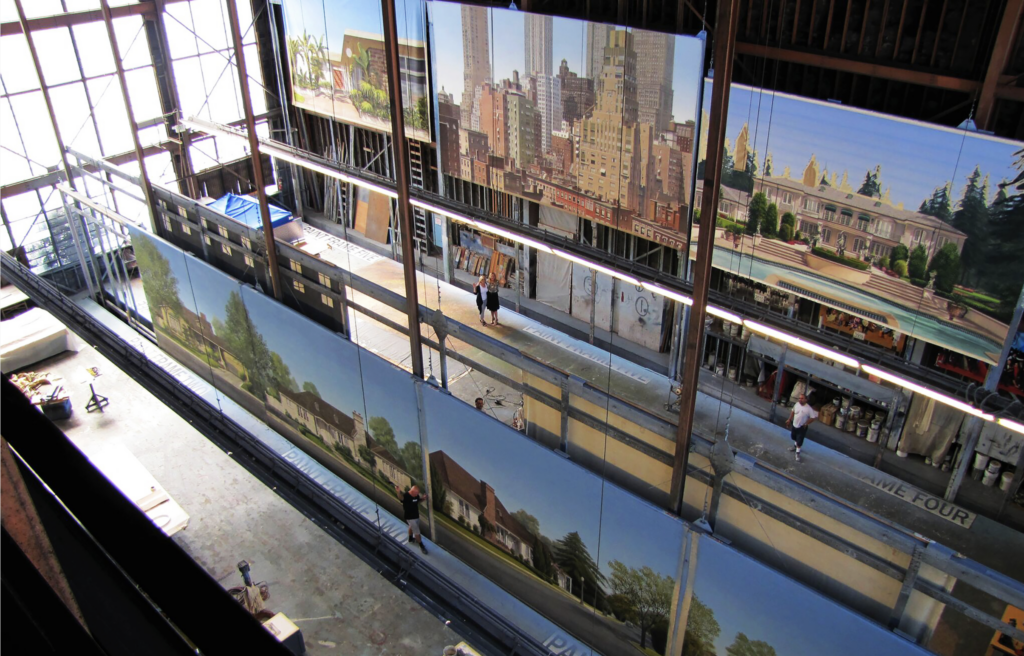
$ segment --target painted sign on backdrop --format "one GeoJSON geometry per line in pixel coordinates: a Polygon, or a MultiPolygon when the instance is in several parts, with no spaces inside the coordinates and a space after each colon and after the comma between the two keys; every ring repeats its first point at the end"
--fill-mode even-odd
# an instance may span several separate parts
{"type": "Polygon", "coordinates": [[[878,489],[941,517],[966,529],[970,528],[976,518],[975,514],[965,510],[945,500],[901,482],[897,479],[882,475],[865,475],[858,478],[878,489]]]}

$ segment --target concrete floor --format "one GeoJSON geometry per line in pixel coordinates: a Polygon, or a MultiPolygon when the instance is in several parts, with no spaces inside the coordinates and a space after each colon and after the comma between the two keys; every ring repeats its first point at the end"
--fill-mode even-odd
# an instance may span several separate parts
{"type": "Polygon", "coordinates": [[[440,654],[444,646],[459,643],[459,636],[255,478],[163,404],[91,348],[73,337],[78,351],[62,354],[34,366],[30,369],[62,376],[75,408],[72,418],[57,424],[87,456],[116,443],[128,449],[191,517],[188,527],[172,538],[225,588],[240,585],[236,562],[248,559],[256,580],[268,582],[270,589],[269,608],[283,612],[300,627],[311,656],[405,654],[440,654]],[[89,395],[87,367],[98,367],[102,375],[93,381],[97,392],[108,397],[111,403],[102,414],[84,411],[89,395]]]}

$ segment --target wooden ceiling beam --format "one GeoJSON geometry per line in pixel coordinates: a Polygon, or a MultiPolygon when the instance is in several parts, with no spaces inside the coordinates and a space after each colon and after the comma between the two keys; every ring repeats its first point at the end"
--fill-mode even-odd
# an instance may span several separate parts
{"type": "Polygon", "coordinates": [[[984,80],[981,86],[975,118],[976,124],[982,129],[988,129],[992,118],[997,91],[1001,97],[1010,97],[1002,94],[1014,94],[1017,87],[999,88],[999,79],[1006,66],[1011,47],[1017,37],[1024,0],[1007,0],[992,51],[984,80]]]}
{"type": "MultiPolygon", "coordinates": [[[[761,57],[861,75],[865,75],[912,84],[967,93],[975,92],[982,86],[978,81],[946,75],[830,56],[814,53],[781,48],[767,47],[761,44],[739,42],[736,47],[737,54],[761,57]]],[[[1024,0],[1011,0],[1019,4],[1024,0]]]]}

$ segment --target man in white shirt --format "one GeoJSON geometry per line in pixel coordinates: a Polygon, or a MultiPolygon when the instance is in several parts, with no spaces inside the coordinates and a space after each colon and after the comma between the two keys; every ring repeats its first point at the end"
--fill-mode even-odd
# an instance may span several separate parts
{"type": "Polygon", "coordinates": [[[810,424],[814,422],[818,416],[818,412],[810,405],[808,404],[806,394],[800,394],[798,401],[794,406],[792,411],[786,421],[786,426],[791,429],[791,438],[794,442],[794,446],[790,447],[788,451],[795,452],[796,462],[801,462],[800,452],[810,424]]]}

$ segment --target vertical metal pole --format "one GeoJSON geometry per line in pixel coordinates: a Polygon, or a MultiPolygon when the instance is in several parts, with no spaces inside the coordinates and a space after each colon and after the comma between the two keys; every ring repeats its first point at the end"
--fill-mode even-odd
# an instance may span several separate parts
{"type": "Polygon", "coordinates": [[[391,109],[392,140],[398,197],[397,202],[398,221],[401,232],[401,243],[411,354],[412,372],[421,379],[424,375],[420,337],[414,242],[415,235],[411,207],[409,202],[410,170],[409,154],[404,129],[403,105],[401,87],[401,69],[394,0],[381,0],[383,11],[385,50],[388,67],[388,80],[391,109]]]}
{"type": "Polygon", "coordinates": [[[241,99],[244,111],[255,185],[262,219],[264,237],[267,248],[267,262],[273,295],[277,300],[281,300],[282,294],[276,247],[265,188],[261,158],[249,90],[242,38],[235,0],[225,0],[229,16],[239,80],[241,99]]]}
{"type": "Polygon", "coordinates": [[[79,236],[76,226],[76,217],[72,215],[71,210],[66,197],[63,191],[59,190],[63,206],[74,245],[79,258],[79,261],[89,294],[89,297],[98,300],[92,281],[92,276],[81,245],[79,236]]]}
{"type": "Polygon", "coordinates": [[[788,346],[785,346],[783,351],[777,363],[778,366],[776,374],[776,379],[769,416],[769,422],[774,424],[777,406],[780,399],[782,384],[784,379],[786,354],[788,353],[788,346]]]}
{"type": "MultiPolygon", "coordinates": [[[[949,501],[954,501],[971,462],[984,424],[983,420],[972,416],[968,421],[968,432],[964,445],[959,454],[947,487],[944,498],[949,501]]],[[[1024,287],[1022,287],[1017,303],[1016,308],[997,363],[988,370],[984,383],[984,390],[995,393],[998,389],[998,384],[1001,377],[1016,336],[1016,330],[1020,325],[1024,311],[1024,287]]]]}
{"type": "MultiPolygon", "coordinates": [[[[274,6],[276,4],[271,0],[266,0],[265,8],[267,14],[271,36],[272,47],[275,54],[275,72],[277,80],[279,105],[281,110],[282,119],[285,131],[285,142],[291,146],[295,146],[288,104],[286,100],[286,94],[289,87],[285,84],[281,58],[285,54],[281,49],[274,6]]],[[[287,165],[291,174],[296,208],[296,216],[302,217],[303,212],[301,185],[301,180],[298,170],[298,166],[288,161],[287,165]]]]}
{"type": "MultiPolygon", "coordinates": [[[[516,241],[515,251],[516,255],[516,312],[521,313],[521,306],[522,276],[523,274],[521,264],[523,249],[523,245],[516,241]]],[[[447,231],[445,231],[445,236],[446,252],[447,250],[447,231]]],[[[445,256],[447,259],[447,254],[445,256]]]]}
{"type": "Polygon", "coordinates": [[[670,494],[673,509],[678,513],[681,509],[687,469],[700,368],[700,354],[704,336],[704,324],[710,279],[715,228],[720,192],[722,156],[727,119],[738,16],[738,0],[723,0],[718,3],[715,25],[714,61],[717,68],[713,85],[701,212],[703,220],[699,233],[696,263],[694,267],[694,303],[691,309],[691,320],[686,336],[681,384],[680,410],[670,494]]]}
{"type": "Polygon", "coordinates": [[[597,299],[597,271],[593,269],[590,269],[591,283],[591,306],[589,324],[589,343],[593,345],[595,336],[596,309],[597,299]]]}
{"type": "MultiPolygon", "coordinates": [[[[156,12],[154,24],[157,41],[156,47],[151,43],[150,48],[154,56],[154,63],[159,77],[161,71],[166,80],[165,86],[173,112],[165,122],[170,134],[174,134],[173,129],[180,119],[181,104],[173,64],[170,58],[170,51],[164,18],[166,0],[154,0],[156,12]],[[160,60],[155,56],[159,54],[160,60]]],[[[187,130],[179,134],[181,142],[179,149],[180,171],[188,196],[194,199],[200,195],[196,182],[189,144],[191,132],[187,130]]],[[[179,182],[179,192],[181,187],[179,182]]]]}
{"type": "Polygon", "coordinates": [[[50,95],[40,63],[32,34],[27,23],[21,0],[14,0],[23,34],[26,40],[44,100],[52,126],[68,184],[73,189],[77,189],[68,160],[64,142],[62,138],[50,95]]]}
{"type": "Polygon", "coordinates": [[[111,13],[107,0],[100,0],[101,9],[115,65],[117,76],[124,100],[134,148],[139,165],[141,185],[149,209],[150,225],[153,234],[157,234],[157,215],[148,176],[146,169],[144,152],[138,134],[139,128],[135,118],[123,67],[115,31],[113,27],[111,13]]]}

